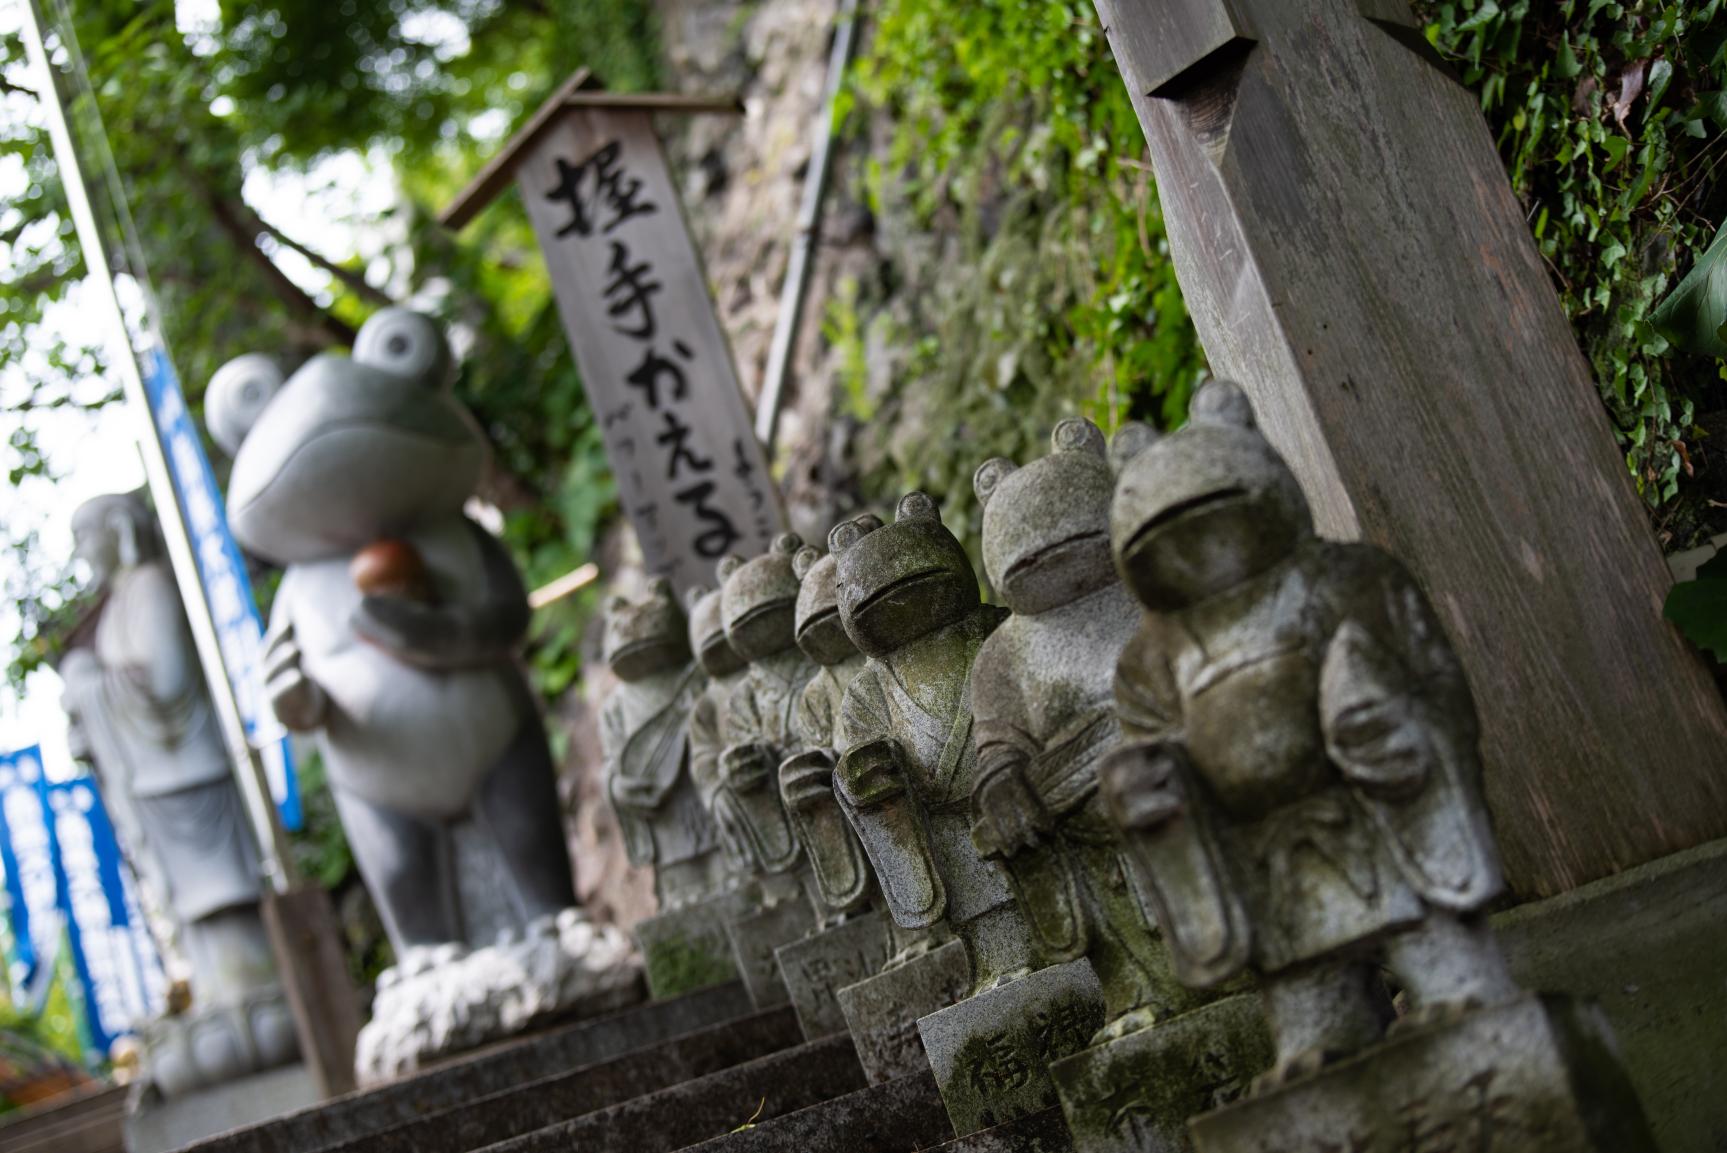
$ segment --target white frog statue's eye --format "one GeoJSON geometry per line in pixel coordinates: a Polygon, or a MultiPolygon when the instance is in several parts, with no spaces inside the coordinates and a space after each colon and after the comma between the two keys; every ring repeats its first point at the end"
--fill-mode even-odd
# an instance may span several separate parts
{"type": "Polygon", "coordinates": [[[452,356],[440,324],[425,315],[403,308],[386,308],[373,315],[359,330],[351,353],[355,362],[402,376],[422,380],[432,387],[442,387],[450,381],[452,356]]]}
{"type": "Polygon", "coordinates": [[[267,355],[254,353],[240,356],[226,363],[212,376],[205,393],[205,424],[213,440],[229,457],[233,457],[261,414],[283,385],[285,378],[279,366],[267,355]]]}

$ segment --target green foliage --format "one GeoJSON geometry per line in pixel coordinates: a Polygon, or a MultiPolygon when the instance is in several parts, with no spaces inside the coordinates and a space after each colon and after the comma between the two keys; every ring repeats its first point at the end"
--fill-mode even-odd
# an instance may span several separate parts
{"type": "Polygon", "coordinates": [[[1701,500],[1685,500],[1705,422],[1701,413],[1723,407],[1713,388],[1723,364],[1675,355],[1653,312],[1672,280],[1701,256],[1727,210],[1727,194],[1715,178],[1727,116],[1727,23],[1718,0],[1614,2],[1610,0],[1465,0],[1443,3],[1418,4],[1429,19],[1428,37],[1479,94],[1509,173],[1587,356],[1639,490],[1677,538],[1691,534],[1701,500]]]}
{"type": "Polygon", "coordinates": [[[1042,454],[1048,428],[1064,415],[1083,413],[1110,429],[1129,417],[1176,424],[1205,366],[1174,279],[1139,126],[1090,2],[1024,4],[1011,0],[885,0],[871,16],[872,29],[840,111],[858,133],[885,120],[887,139],[865,177],[866,191],[894,260],[890,282],[840,296],[829,309],[827,332],[842,343],[841,391],[854,417],[869,421],[860,440],[866,486],[878,500],[915,485],[943,498],[944,518],[963,536],[975,518],[970,472],[984,456],[1042,454]],[[902,332],[922,333],[884,386],[872,386],[866,348],[891,347],[902,332]],[[871,312],[889,289],[898,298],[892,312],[871,312]]]}
{"type": "Polygon", "coordinates": [[[1694,580],[1676,584],[1670,589],[1663,608],[1664,617],[1675,624],[1685,636],[1701,649],[1712,654],[1718,663],[1727,664],[1727,553],[1720,553],[1699,568],[1694,580]]]}

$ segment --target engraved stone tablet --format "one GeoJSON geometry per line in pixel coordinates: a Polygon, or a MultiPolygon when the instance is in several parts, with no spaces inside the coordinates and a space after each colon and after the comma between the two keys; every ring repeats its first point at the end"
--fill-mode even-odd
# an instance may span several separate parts
{"type": "Polygon", "coordinates": [[[1060,1060],[1049,1068],[1078,1153],[1184,1153],[1191,1148],[1186,1119],[1231,1103],[1244,1093],[1256,1075],[1272,1064],[1273,1049],[1269,1031],[1256,995],[1235,996],[1060,1060]]]}
{"type": "Polygon", "coordinates": [[[654,999],[663,999],[737,979],[740,975],[726,930],[726,921],[748,910],[746,898],[734,893],[697,905],[647,918],[636,925],[634,931],[643,955],[650,994],[654,999]]]}
{"type": "Polygon", "coordinates": [[[789,994],[780,973],[775,951],[784,945],[803,939],[814,927],[814,913],[808,903],[799,895],[726,922],[726,933],[730,940],[737,967],[757,1008],[763,1009],[788,1003],[789,994]]]}
{"type": "Polygon", "coordinates": [[[1654,1153],[1638,1103],[1621,1067],[1607,1023],[1599,1008],[1565,998],[1527,996],[1447,1022],[1408,1031],[1361,1055],[1308,1077],[1194,1120],[1190,1130],[1199,1153],[1654,1153]]]}
{"type": "Polygon", "coordinates": [[[963,943],[955,940],[890,970],[840,990],[837,998],[869,1083],[876,1084],[904,1075],[929,1069],[918,1028],[918,1019],[954,1004],[971,989],[970,966],[963,943]]]}
{"type": "Polygon", "coordinates": [[[1054,1061],[1081,1051],[1104,1023],[1105,1013],[1101,987],[1089,961],[1081,960],[1049,967],[978,994],[918,1021],[918,1030],[957,1135],[961,1136],[1046,1109],[1058,1101],[1048,1069],[1054,1061]]]}
{"type": "Polygon", "coordinates": [[[877,974],[889,958],[890,942],[885,915],[878,912],[851,918],[844,923],[779,948],[776,953],[780,975],[789,994],[805,1038],[811,1040],[847,1031],[846,1021],[837,999],[838,990],[877,974]]]}

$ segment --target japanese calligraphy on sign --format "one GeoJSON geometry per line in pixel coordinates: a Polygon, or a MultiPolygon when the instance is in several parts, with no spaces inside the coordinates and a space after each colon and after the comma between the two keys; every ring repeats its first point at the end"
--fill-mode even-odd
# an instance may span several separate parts
{"type": "Polygon", "coordinates": [[[766,550],[781,525],[781,512],[726,343],[657,137],[646,111],[599,107],[566,109],[522,157],[515,176],[545,255],[563,320],[619,486],[620,500],[636,531],[648,570],[668,576],[680,590],[712,582],[715,561],[731,552],[749,556],[766,550]]]}

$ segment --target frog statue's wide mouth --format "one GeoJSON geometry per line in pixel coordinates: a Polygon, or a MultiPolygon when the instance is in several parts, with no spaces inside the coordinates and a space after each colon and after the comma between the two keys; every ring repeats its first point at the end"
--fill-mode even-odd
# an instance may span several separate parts
{"type": "Polygon", "coordinates": [[[733,630],[745,629],[754,623],[772,616],[795,610],[795,598],[787,597],[764,602],[751,608],[736,618],[729,627],[733,630]]]}
{"type": "Polygon", "coordinates": [[[1049,545],[1034,551],[1014,561],[1003,575],[1002,582],[1003,586],[1010,586],[1019,578],[1049,562],[1059,563],[1063,560],[1100,547],[1106,549],[1108,545],[1108,532],[1100,529],[1075,533],[1049,545]]]}
{"type": "Polygon", "coordinates": [[[1248,503],[1252,498],[1247,490],[1237,485],[1200,494],[1173,504],[1145,522],[1130,538],[1122,550],[1124,556],[1131,558],[1143,555],[1158,543],[1159,539],[1176,527],[1211,516],[1219,510],[1248,503]]]}
{"type": "Polygon", "coordinates": [[[799,624],[796,634],[800,639],[833,623],[838,623],[839,617],[839,610],[837,604],[825,608],[809,616],[799,624]]]}
{"type": "Polygon", "coordinates": [[[882,587],[859,602],[854,611],[854,615],[861,615],[877,604],[900,595],[919,585],[934,585],[953,576],[950,569],[940,566],[933,566],[912,572],[882,587]]]}

